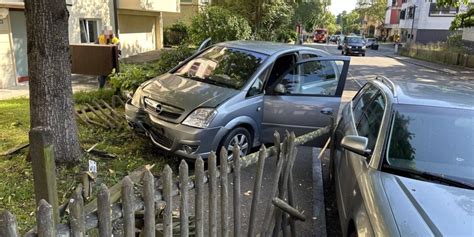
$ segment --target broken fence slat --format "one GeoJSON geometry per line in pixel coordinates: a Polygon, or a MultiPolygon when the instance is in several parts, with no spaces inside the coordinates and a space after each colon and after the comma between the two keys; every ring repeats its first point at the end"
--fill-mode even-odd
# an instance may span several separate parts
{"type": "Polygon", "coordinates": [[[299,211],[281,199],[276,197],[272,199],[272,203],[276,206],[283,211],[287,213],[292,217],[296,219],[301,221],[305,221],[306,219],[306,217],[299,211]]]}
{"type": "Polygon", "coordinates": [[[185,237],[189,236],[189,229],[188,208],[188,166],[185,160],[183,159],[180,164],[179,169],[180,192],[180,236],[185,237]]]}

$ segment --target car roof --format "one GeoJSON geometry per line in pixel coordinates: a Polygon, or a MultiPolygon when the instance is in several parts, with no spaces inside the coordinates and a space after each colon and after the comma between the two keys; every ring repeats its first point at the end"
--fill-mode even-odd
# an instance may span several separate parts
{"type": "Polygon", "coordinates": [[[453,80],[446,82],[442,82],[431,80],[419,79],[415,81],[392,81],[395,87],[395,96],[396,98],[395,103],[404,104],[428,106],[463,109],[474,110],[474,84],[453,79],[453,80]]]}
{"type": "Polygon", "coordinates": [[[325,51],[318,49],[306,46],[290,44],[263,41],[241,40],[239,41],[232,41],[224,42],[216,44],[216,45],[247,50],[263,54],[270,55],[284,51],[293,49],[294,50],[309,50],[317,52],[321,55],[329,55],[329,53],[325,51]]]}

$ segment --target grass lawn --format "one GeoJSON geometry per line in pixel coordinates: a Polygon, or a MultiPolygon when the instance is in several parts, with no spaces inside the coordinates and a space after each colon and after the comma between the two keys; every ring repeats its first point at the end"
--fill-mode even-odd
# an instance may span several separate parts
{"type": "MultiPolygon", "coordinates": [[[[175,168],[178,163],[178,159],[163,153],[157,148],[153,146],[149,140],[140,136],[136,135],[126,128],[118,129],[105,129],[79,124],[80,139],[82,148],[86,149],[99,142],[96,148],[117,155],[116,159],[105,159],[85,154],[81,162],[73,167],[57,167],[57,181],[60,204],[65,203],[72,192],[79,183],[81,172],[87,169],[87,165],[89,158],[98,162],[98,176],[97,183],[105,182],[109,187],[122,178],[129,172],[146,164],[157,164],[152,171],[157,175],[165,163],[169,163],[175,168]]],[[[20,153],[9,156],[0,156],[0,172],[3,176],[0,180],[0,209],[6,209],[16,215],[20,232],[24,233],[33,227],[35,218],[35,203],[31,163],[26,160],[28,149],[24,149],[20,153]]],[[[22,99],[0,100],[0,154],[14,147],[28,142],[29,120],[29,99],[22,99]]],[[[109,101],[113,92],[105,90],[101,92],[81,92],[75,95],[76,104],[86,103],[94,98],[101,98],[109,101]]]]}

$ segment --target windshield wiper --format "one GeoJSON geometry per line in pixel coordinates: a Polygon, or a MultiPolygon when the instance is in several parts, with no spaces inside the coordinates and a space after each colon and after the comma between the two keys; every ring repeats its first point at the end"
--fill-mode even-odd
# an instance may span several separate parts
{"type": "Polygon", "coordinates": [[[452,186],[469,189],[474,190],[474,184],[469,183],[454,179],[441,174],[433,173],[425,171],[419,171],[415,170],[396,167],[385,164],[383,167],[384,170],[391,171],[391,173],[406,175],[408,175],[412,177],[420,177],[426,180],[436,181],[452,186]]]}

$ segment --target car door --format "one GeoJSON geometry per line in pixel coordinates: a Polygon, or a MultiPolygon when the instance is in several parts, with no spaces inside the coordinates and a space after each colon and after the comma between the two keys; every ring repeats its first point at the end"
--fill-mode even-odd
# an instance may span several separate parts
{"type": "MultiPolygon", "coordinates": [[[[273,134],[275,130],[283,134],[286,130],[293,131],[298,136],[328,125],[336,118],[339,108],[348,70],[350,58],[346,57],[329,56],[308,59],[297,62],[288,70],[284,73],[273,83],[267,84],[265,89],[266,93],[264,97],[262,129],[262,138],[263,142],[272,142],[273,134]]],[[[327,139],[329,135],[311,142],[311,145],[322,146],[327,139]]]]}

